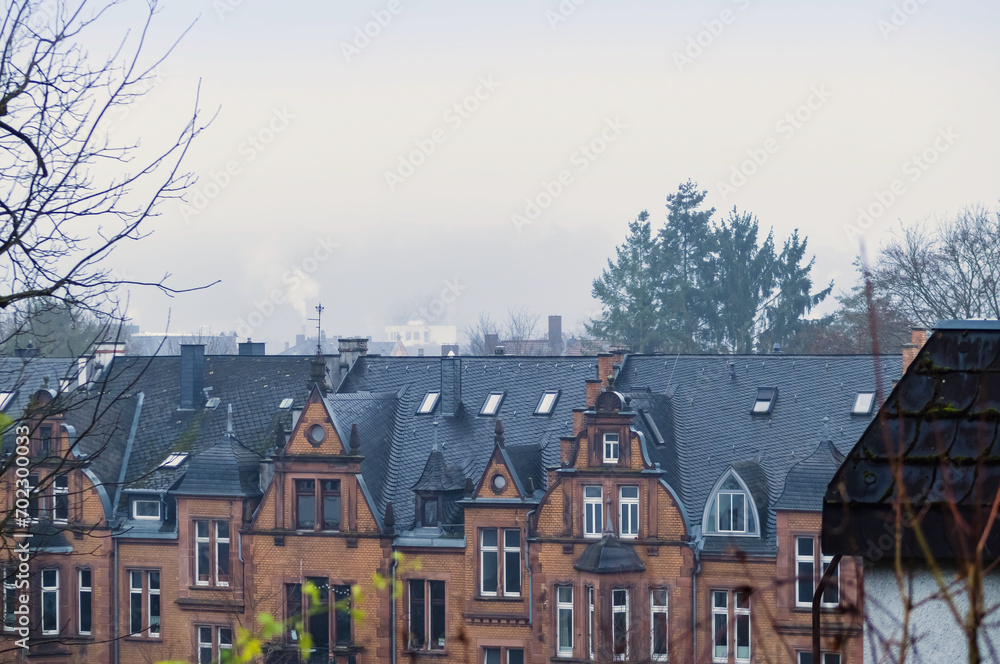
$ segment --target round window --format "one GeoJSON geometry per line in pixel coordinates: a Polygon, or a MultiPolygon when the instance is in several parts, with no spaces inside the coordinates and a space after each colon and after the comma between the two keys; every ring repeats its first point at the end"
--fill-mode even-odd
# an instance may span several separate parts
{"type": "Polygon", "coordinates": [[[501,493],[504,489],[507,482],[504,476],[497,474],[492,479],[492,488],[495,493],[501,493]]]}
{"type": "Polygon", "coordinates": [[[308,438],[310,443],[315,446],[319,446],[325,438],[325,431],[321,424],[313,424],[308,431],[308,438]]]}

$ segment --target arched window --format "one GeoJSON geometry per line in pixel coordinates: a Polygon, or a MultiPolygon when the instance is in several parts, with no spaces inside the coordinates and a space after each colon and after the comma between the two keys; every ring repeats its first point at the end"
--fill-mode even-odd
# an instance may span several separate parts
{"type": "Polygon", "coordinates": [[[703,532],[707,534],[738,536],[760,536],[759,520],[753,498],[746,485],[736,472],[730,469],[722,477],[713,489],[703,517],[703,532]]]}

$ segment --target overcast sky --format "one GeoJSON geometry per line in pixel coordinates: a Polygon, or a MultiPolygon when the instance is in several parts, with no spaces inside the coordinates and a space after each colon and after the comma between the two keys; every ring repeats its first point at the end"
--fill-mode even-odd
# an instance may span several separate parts
{"type": "MultiPolygon", "coordinates": [[[[169,271],[177,288],[221,279],[210,290],[169,299],[149,290],[130,293],[130,314],[147,331],[174,331],[239,331],[278,350],[303,327],[318,300],[328,307],[322,327],[330,333],[371,335],[381,340],[386,321],[421,311],[434,321],[465,326],[480,314],[522,305],[540,315],[561,314],[568,332],[599,311],[590,286],[641,209],[662,224],[666,196],[689,177],[708,190],[712,207],[749,209],[781,239],[797,228],[809,238],[817,282],[849,287],[860,238],[874,248],[898,222],[945,216],[968,204],[996,205],[1000,144],[1000,51],[996,42],[1000,11],[996,1],[846,0],[834,3],[768,0],[610,2],[605,0],[471,2],[420,0],[274,3],[257,0],[168,0],[154,27],[153,49],[162,48],[194,19],[195,25],[164,65],[151,93],[113,128],[155,147],[180,127],[200,81],[202,109],[219,115],[192,150],[186,165],[200,177],[184,205],[170,201],[152,226],[154,235],[115,254],[115,267],[130,277],[154,277],[169,271]],[[859,224],[859,208],[868,209],[872,217],[859,224]]],[[[115,10],[104,27],[110,32],[135,23],[129,10],[115,10]]]]}

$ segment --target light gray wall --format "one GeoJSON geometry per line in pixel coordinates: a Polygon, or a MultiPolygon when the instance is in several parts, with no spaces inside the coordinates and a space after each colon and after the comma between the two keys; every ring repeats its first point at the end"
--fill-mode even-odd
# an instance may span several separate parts
{"type": "MultiPolygon", "coordinates": [[[[967,619],[968,601],[965,580],[959,578],[954,568],[942,569],[942,576],[948,592],[942,592],[928,567],[908,564],[903,577],[904,592],[911,598],[914,607],[910,614],[908,654],[905,661],[909,664],[962,664],[968,661],[965,632],[949,606],[947,597],[951,598],[953,606],[962,620],[967,619]]],[[[894,664],[900,661],[900,645],[902,641],[904,612],[897,576],[891,563],[870,563],[866,561],[864,572],[865,611],[864,644],[864,664],[894,664]]],[[[988,613],[979,638],[980,654],[983,662],[1000,662],[1000,571],[986,577],[984,581],[984,605],[988,613]]]]}

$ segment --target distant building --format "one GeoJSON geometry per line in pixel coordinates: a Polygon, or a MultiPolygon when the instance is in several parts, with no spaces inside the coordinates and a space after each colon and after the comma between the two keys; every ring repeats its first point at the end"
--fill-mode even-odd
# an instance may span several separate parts
{"type": "MultiPolygon", "coordinates": [[[[545,339],[500,339],[499,334],[486,334],[484,338],[485,354],[490,355],[499,354],[525,356],[560,356],[566,354],[567,347],[562,338],[561,316],[557,315],[548,316],[548,333],[545,339]]],[[[575,355],[582,355],[582,352],[574,352],[575,355]]]]}
{"type": "Polygon", "coordinates": [[[453,325],[431,325],[421,320],[410,320],[404,325],[391,325],[385,327],[385,337],[388,342],[400,342],[405,345],[408,350],[408,355],[440,355],[441,345],[453,345],[458,344],[458,328],[453,325]]]}
{"type": "MultiPolygon", "coordinates": [[[[405,357],[409,355],[403,343],[398,341],[376,342],[367,337],[367,351],[369,355],[375,355],[397,357],[405,357]]],[[[317,347],[317,337],[308,337],[303,334],[296,335],[295,344],[278,353],[282,355],[315,355],[317,347]]],[[[322,355],[335,355],[339,353],[338,337],[330,338],[323,332],[320,346],[322,355]]]]}
{"type": "Polygon", "coordinates": [[[125,345],[125,351],[127,355],[149,356],[158,355],[180,355],[180,346],[190,344],[204,344],[207,353],[213,355],[235,355],[238,351],[236,333],[221,333],[216,335],[196,333],[137,332],[131,335],[125,345]]]}

